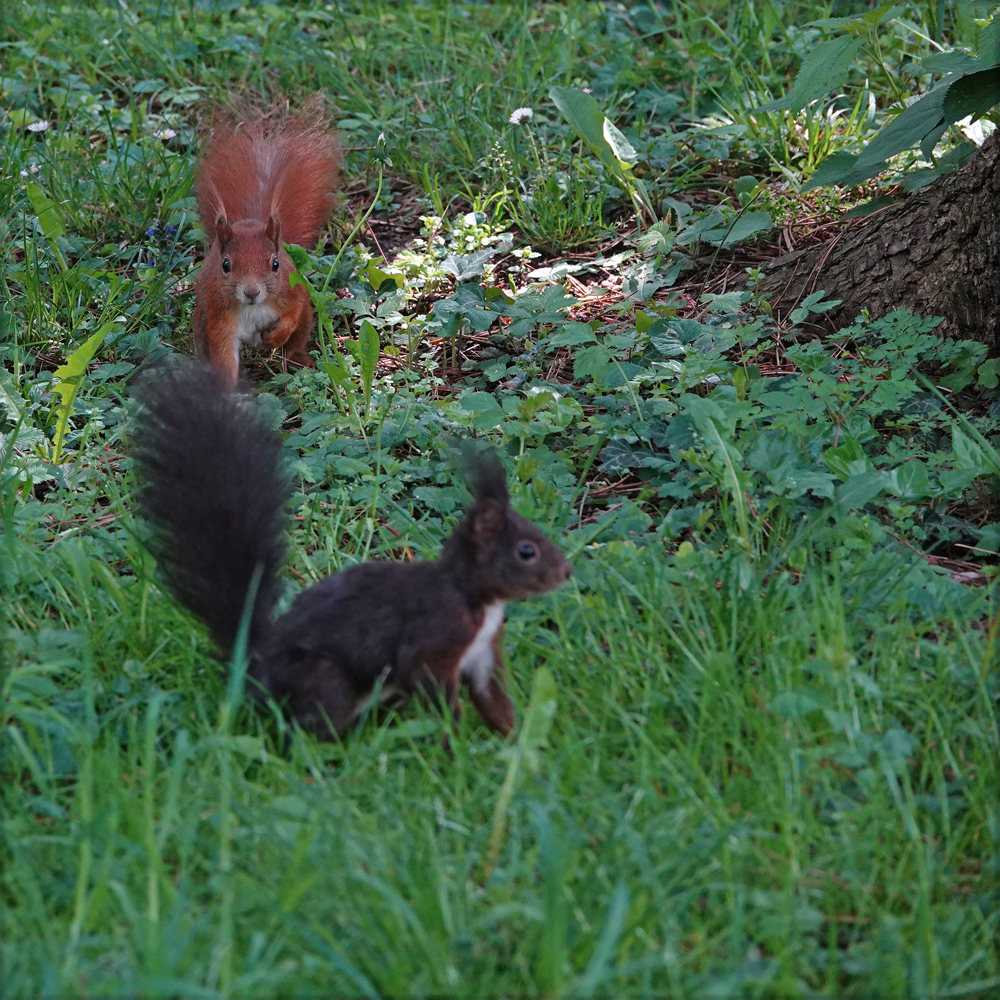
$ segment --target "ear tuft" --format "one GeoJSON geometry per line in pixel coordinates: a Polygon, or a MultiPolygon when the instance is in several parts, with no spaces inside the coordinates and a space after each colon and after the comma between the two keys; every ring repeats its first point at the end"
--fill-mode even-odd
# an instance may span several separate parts
{"type": "Polygon", "coordinates": [[[224,214],[220,214],[217,219],[216,226],[216,240],[220,246],[225,246],[233,237],[233,231],[224,214]]]}
{"type": "Polygon", "coordinates": [[[275,245],[276,249],[280,249],[280,222],[273,214],[269,217],[265,233],[266,237],[272,241],[275,245]]]}

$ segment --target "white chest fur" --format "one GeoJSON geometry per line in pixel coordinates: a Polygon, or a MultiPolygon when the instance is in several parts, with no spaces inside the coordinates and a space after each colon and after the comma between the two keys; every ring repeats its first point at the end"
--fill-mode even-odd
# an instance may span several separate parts
{"type": "Polygon", "coordinates": [[[504,614],[504,603],[499,601],[485,606],[483,621],[475,636],[463,655],[459,664],[459,675],[464,678],[478,691],[483,692],[488,688],[495,663],[492,642],[503,622],[504,614]]]}
{"type": "Polygon", "coordinates": [[[237,343],[246,342],[254,346],[260,346],[260,333],[274,323],[278,317],[276,312],[267,302],[252,304],[240,304],[237,331],[237,343]]]}

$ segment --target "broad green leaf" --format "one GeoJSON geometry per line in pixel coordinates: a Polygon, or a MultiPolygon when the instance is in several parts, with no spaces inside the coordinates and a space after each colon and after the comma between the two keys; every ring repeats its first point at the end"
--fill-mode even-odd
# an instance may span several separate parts
{"type": "Polygon", "coordinates": [[[284,249],[294,264],[297,271],[302,271],[311,265],[311,260],[309,254],[302,247],[295,244],[290,244],[284,243],[284,249]]]}
{"type": "Polygon", "coordinates": [[[829,92],[839,87],[847,78],[848,73],[864,41],[864,36],[845,35],[817,44],[803,62],[790,91],[784,98],[770,102],[756,109],[760,111],[790,110],[795,113],[813,101],[826,96],[829,92]]]}
{"type": "Polygon", "coordinates": [[[14,383],[13,376],[4,369],[0,367],[0,411],[4,412],[9,420],[15,423],[21,418],[26,416],[25,402],[14,383]]]}
{"type": "Polygon", "coordinates": [[[846,482],[853,476],[870,470],[873,466],[859,443],[852,436],[846,435],[844,443],[837,447],[828,449],[823,453],[822,457],[826,465],[841,481],[846,482]]]}
{"type": "Polygon", "coordinates": [[[60,206],[46,195],[38,185],[30,182],[25,185],[30,202],[45,236],[50,242],[66,234],[66,226],[60,206]]]}
{"type": "Polygon", "coordinates": [[[387,272],[379,268],[372,261],[364,272],[367,277],[369,282],[376,291],[380,291],[383,285],[386,281],[390,281],[394,282],[397,288],[402,288],[405,283],[405,276],[397,272],[387,272]]]}
{"type": "Polygon", "coordinates": [[[830,508],[830,516],[838,519],[854,510],[861,508],[879,494],[887,484],[887,478],[884,473],[873,471],[867,471],[854,475],[835,491],[833,502],[830,508]]]}
{"type": "Polygon", "coordinates": [[[320,369],[324,371],[333,383],[337,385],[343,384],[350,376],[350,372],[345,360],[342,356],[335,352],[335,360],[331,362],[324,361],[319,363],[320,369]]]}
{"type": "Polygon", "coordinates": [[[956,470],[965,470],[970,469],[981,470],[984,475],[990,471],[990,465],[980,445],[962,432],[959,428],[955,427],[952,432],[953,447],[956,455],[956,470]]]}
{"type": "Polygon", "coordinates": [[[727,248],[734,246],[761,232],[765,232],[773,228],[773,221],[771,215],[765,211],[753,211],[738,217],[731,227],[724,228],[720,227],[703,235],[704,241],[720,247],[727,248]]]}
{"type": "Polygon", "coordinates": [[[905,109],[884,127],[859,155],[855,168],[862,171],[880,164],[895,155],[933,138],[935,143],[947,126],[944,110],[944,103],[949,87],[945,85],[938,88],[905,109]]]}
{"type": "Polygon", "coordinates": [[[597,343],[597,338],[589,324],[578,322],[572,322],[566,324],[548,338],[548,343],[551,347],[570,346],[575,346],[586,343],[597,343]]]}
{"type": "Polygon", "coordinates": [[[907,462],[888,473],[886,490],[904,500],[922,500],[928,498],[931,494],[929,479],[926,465],[918,459],[914,459],[907,462]]]}
{"type": "Polygon", "coordinates": [[[64,364],[54,371],[52,389],[60,398],[60,403],[55,407],[56,427],[53,444],[53,463],[58,463],[61,458],[62,446],[73,402],[87,367],[100,344],[116,324],[112,322],[105,324],[69,356],[64,364]]]}
{"type": "Polygon", "coordinates": [[[576,356],[574,363],[574,378],[578,379],[587,376],[594,377],[599,374],[603,373],[610,361],[611,357],[609,350],[602,345],[596,344],[579,352],[576,356]]]}
{"type": "Polygon", "coordinates": [[[827,156],[819,165],[809,180],[802,188],[803,192],[819,187],[837,184],[853,186],[860,184],[879,172],[879,164],[861,171],[857,168],[858,156],[845,151],[838,151],[827,156]]]}
{"type": "Polygon", "coordinates": [[[943,106],[944,119],[949,124],[970,116],[975,120],[1000,103],[1000,68],[994,68],[966,75],[956,80],[948,86],[943,106]]]}
{"type": "Polygon", "coordinates": [[[602,133],[612,152],[619,163],[630,166],[635,163],[637,156],[635,151],[626,138],[606,116],[603,121],[602,133]]]}
{"type": "Polygon", "coordinates": [[[984,68],[977,58],[970,53],[958,49],[950,51],[935,53],[921,60],[921,69],[929,73],[959,73],[963,74],[978,71],[984,68]]]}
{"type": "Polygon", "coordinates": [[[549,90],[549,96],[577,134],[610,169],[620,172],[619,162],[611,145],[605,135],[604,123],[606,119],[597,102],[591,95],[585,93],[574,87],[554,87],[549,90]]]}
{"type": "Polygon", "coordinates": [[[996,358],[985,361],[978,367],[978,385],[989,389],[996,388],[1000,379],[1000,359],[996,358]]]}
{"type": "Polygon", "coordinates": [[[379,339],[377,331],[368,320],[362,320],[359,332],[359,359],[362,383],[366,407],[370,403],[373,380],[379,357],[379,339]]]}

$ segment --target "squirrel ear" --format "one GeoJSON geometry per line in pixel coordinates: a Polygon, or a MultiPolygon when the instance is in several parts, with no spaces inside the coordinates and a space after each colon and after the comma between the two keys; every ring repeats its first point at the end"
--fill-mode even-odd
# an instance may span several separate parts
{"type": "Polygon", "coordinates": [[[275,245],[276,249],[279,248],[280,240],[280,222],[272,214],[268,220],[267,226],[265,230],[265,234],[275,245]]]}
{"type": "Polygon", "coordinates": [[[504,469],[496,453],[490,448],[484,448],[467,439],[458,444],[470,489],[476,501],[492,500],[505,507],[510,503],[504,469]]]}
{"type": "Polygon", "coordinates": [[[216,241],[222,246],[228,243],[233,237],[233,231],[225,216],[220,214],[216,223],[216,241]]]}
{"type": "Polygon", "coordinates": [[[477,562],[484,563],[491,560],[497,540],[503,531],[506,523],[506,506],[491,499],[478,501],[470,512],[472,532],[477,562]]]}

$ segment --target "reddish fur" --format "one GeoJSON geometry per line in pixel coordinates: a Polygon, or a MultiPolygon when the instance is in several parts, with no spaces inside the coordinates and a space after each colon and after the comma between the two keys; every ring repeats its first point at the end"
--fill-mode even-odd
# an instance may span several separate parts
{"type": "Polygon", "coordinates": [[[195,183],[198,211],[206,241],[206,255],[197,283],[194,329],[197,346],[228,385],[237,383],[240,311],[253,303],[247,296],[252,292],[278,315],[274,321],[256,328],[262,345],[270,349],[284,345],[288,360],[311,368],[313,361],[305,350],[315,315],[306,288],[288,284],[294,266],[281,244],[286,242],[312,247],[330,217],[339,159],[337,141],[308,113],[290,114],[273,109],[252,111],[241,119],[234,114],[218,112],[203,149],[195,183]],[[223,270],[223,258],[230,260],[230,273],[223,270]],[[271,269],[276,256],[279,270],[271,269]]]}

